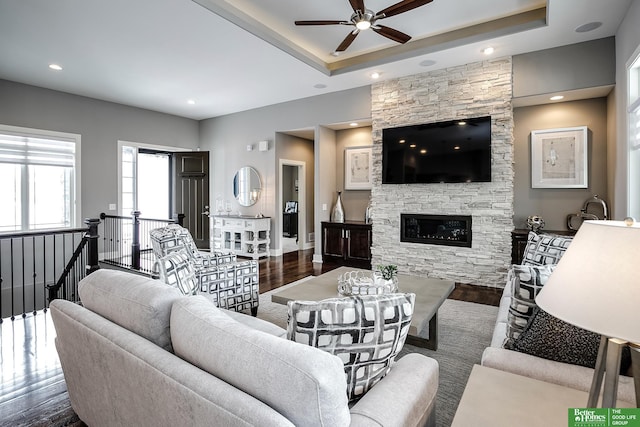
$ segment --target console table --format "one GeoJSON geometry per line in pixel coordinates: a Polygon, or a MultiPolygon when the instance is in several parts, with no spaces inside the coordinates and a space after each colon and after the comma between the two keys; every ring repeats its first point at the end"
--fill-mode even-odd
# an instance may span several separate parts
{"type": "Polygon", "coordinates": [[[239,256],[243,256],[258,259],[263,256],[270,257],[270,218],[266,217],[258,218],[246,216],[214,216],[212,219],[212,243],[211,247],[217,250],[230,251],[239,256]]]}
{"type": "Polygon", "coordinates": [[[328,222],[322,222],[322,252],[323,260],[327,260],[336,262],[342,265],[371,269],[371,263],[372,227],[370,223],[366,223],[361,221],[345,221],[344,223],[328,222]]]}

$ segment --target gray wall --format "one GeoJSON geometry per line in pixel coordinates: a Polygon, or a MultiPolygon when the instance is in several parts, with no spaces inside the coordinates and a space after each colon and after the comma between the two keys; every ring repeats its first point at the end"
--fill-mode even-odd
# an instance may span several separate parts
{"type": "MultiPolygon", "coordinates": [[[[234,200],[231,193],[233,175],[238,168],[246,165],[253,166],[261,175],[265,188],[257,205],[249,208],[242,208],[234,202],[234,212],[250,215],[261,213],[272,218],[271,225],[272,234],[277,235],[281,233],[275,220],[279,207],[276,200],[277,189],[276,182],[277,157],[274,148],[277,132],[283,132],[357,120],[370,117],[370,90],[368,86],[279,104],[206,120],[200,122],[200,145],[202,149],[210,151],[212,171],[211,192],[212,199],[222,197],[227,200],[234,200]],[[271,149],[262,153],[256,149],[250,152],[245,151],[248,144],[255,144],[261,140],[269,140],[271,149]]],[[[321,203],[330,203],[331,199],[323,191],[319,192],[315,189],[316,207],[321,203]]],[[[330,173],[335,176],[335,165],[331,166],[321,163],[323,170],[314,169],[316,174],[321,173],[326,177],[330,173]]],[[[314,152],[318,155],[318,144],[322,143],[317,131],[314,152]]]]}
{"type": "Polygon", "coordinates": [[[607,98],[598,98],[586,100],[518,108],[514,109],[514,124],[515,143],[514,150],[515,172],[514,224],[516,228],[526,228],[526,217],[537,213],[544,218],[546,230],[566,230],[566,214],[579,213],[585,200],[596,194],[608,202],[607,175],[607,98]],[[531,188],[531,131],[536,130],[563,128],[577,126],[588,126],[588,189],[547,189],[531,188]]]}
{"type": "Polygon", "coordinates": [[[290,166],[284,165],[282,171],[282,192],[283,196],[281,202],[281,210],[284,211],[287,201],[298,201],[298,190],[295,183],[298,179],[298,167],[294,166],[290,166]]]}
{"type": "Polygon", "coordinates": [[[336,132],[337,147],[336,158],[336,175],[337,187],[343,191],[341,199],[344,207],[346,220],[364,221],[366,208],[369,203],[371,192],[370,190],[344,190],[344,173],[345,147],[362,146],[371,146],[373,142],[372,137],[372,131],[371,127],[362,127],[353,129],[340,130],[336,132]]]}
{"type": "Polygon", "coordinates": [[[108,208],[109,203],[118,203],[117,184],[117,141],[121,140],[194,149],[198,147],[198,122],[193,120],[50,90],[4,80],[0,80],[0,124],[81,134],[81,207],[80,218],[95,217],[102,212],[109,213],[108,208]]]}
{"type": "Polygon", "coordinates": [[[513,56],[513,98],[572,90],[612,85],[615,84],[615,41],[612,37],[597,40],[513,56]]]}

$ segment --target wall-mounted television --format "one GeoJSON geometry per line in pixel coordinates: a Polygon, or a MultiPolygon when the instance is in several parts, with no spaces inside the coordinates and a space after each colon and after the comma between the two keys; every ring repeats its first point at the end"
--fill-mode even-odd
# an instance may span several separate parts
{"type": "Polygon", "coordinates": [[[491,182],[491,116],[448,121],[383,129],[382,184],[419,183],[446,183],[491,182]]]}

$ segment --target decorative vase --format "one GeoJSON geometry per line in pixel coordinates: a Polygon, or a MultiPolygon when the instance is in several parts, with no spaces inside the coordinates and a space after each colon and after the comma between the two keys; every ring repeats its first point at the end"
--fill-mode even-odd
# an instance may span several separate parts
{"type": "Polygon", "coordinates": [[[341,192],[338,192],[338,194],[337,199],[332,212],[332,222],[343,223],[344,223],[345,219],[344,210],[341,199],[341,192]]]}
{"type": "Polygon", "coordinates": [[[536,233],[545,226],[545,223],[542,217],[538,215],[532,215],[527,218],[527,227],[532,231],[536,233]]]}

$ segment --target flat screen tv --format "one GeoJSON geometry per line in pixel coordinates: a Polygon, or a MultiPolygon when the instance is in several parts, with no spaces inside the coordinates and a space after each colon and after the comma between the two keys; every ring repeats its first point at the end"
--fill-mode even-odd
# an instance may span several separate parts
{"type": "Polygon", "coordinates": [[[382,184],[419,183],[446,183],[491,182],[491,116],[383,129],[382,184]]]}

